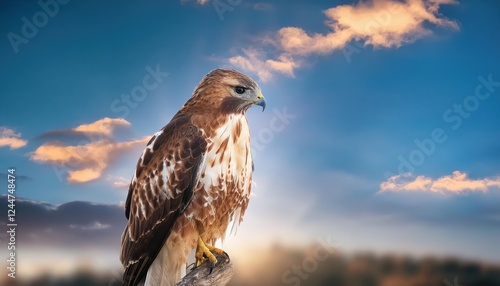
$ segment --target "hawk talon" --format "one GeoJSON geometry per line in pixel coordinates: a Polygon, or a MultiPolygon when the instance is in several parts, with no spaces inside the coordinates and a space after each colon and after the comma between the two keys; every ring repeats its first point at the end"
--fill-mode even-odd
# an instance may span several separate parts
{"type": "Polygon", "coordinates": [[[215,264],[212,260],[211,262],[209,270],[209,273],[207,274],[211,274],[215,266],[215,264]]]}
{"type": "Polygon", "coordinates": [[[229,260],[229,255],[223,250],[204,243],[200,236],[198,240],[198,244],[195,255],[196,261],[196,267],[200,266],[202,264],[208,260],[210,263],[209,274],[211,274],[217,262],[217,259],[213,253],[226,256],[229,260]]]}
{"type": "Polygon", "coordinates": [[[196,263],[192,263],[188,265],[186,265],[186,273],[188,273],[188,271],[191,271],[196,268],[196,263]],[[191,270],[188,269],[192,268],[191,269],[191,270]]]}
{"type": "Polygon", "coordinates": [[[226,256],[226,257],[228,260],[229,263],[231,260],[227,252],[223,251],[223,255],[226,256]]]}

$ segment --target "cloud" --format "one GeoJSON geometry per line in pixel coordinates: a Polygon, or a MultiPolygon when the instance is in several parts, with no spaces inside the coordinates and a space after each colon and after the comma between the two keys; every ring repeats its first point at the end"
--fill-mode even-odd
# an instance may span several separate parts
{"type": "Polygon", "coordinates": [[[242,69],[248,72],[251,72],[257,75],[261,81],[268,82],[273,77],[272,73],[281,73],[289,76],[294,78],[294,68],[298,67],[299,63],[294,61],[292,58],[284,54],[279,56],[277,60],[267,59],[266,61],[264,53],[259,51],[255,49],[243,49],[244,56],[238,56],[232,57],[228,59],[229,63],[242,69]]]}
{"type": "Polygon", "coordinates": [[[127,127],[131,124],[126,120],[122,118],[110,118],[106,117],[89,124],[83,124],[71,129],[77,132],[88,133],[95,133],[102,134],[110,137],[112,133],[116,127],[127,127]]]}
{"type": "Polygon", "coordinates": [[[105,138],[112,138],[113,132],[121,128],[126,128],[131,125],[128,121],[122,118],[110,118],[106,117],[104,118],[88,124],[82,124],[76,127],[72,128],[65,129],[53,130],[48,131],[37,137],[37,139],[46,140],[87,140],[96,141],[101,140],[105,138]]]}
{"type": "Polygon", "coordinates": [[[114,142],[110,140],[103,140],[82,145],[70,146],[72,145],[61,145],[54,142],[48,142],[37,148],[34,152],[30,153],[31,160],[44,163],[69,167],[71,169],[68,173],[67,179],[69,183],[86,183],[100,178],[105,170],[117,156],[126,152],[134,148],[144,146],[151,137],[147,136],[143,138],[121,142],[114,142]]]}
{"type": "Polygon", "coordinates": [[[120,176],[110,176],[112,175],[108,176],[108,181],[113,181],[112,185],[116,188],[124,189],[128,190],[128,188],[130,184],[130,179],[120,176]]]}
{"type": "Polygon", "coordinates": [[[273,5],[270,3],[259,2],[252,5],[252,9],[264,11],[269,11],[273,10],[273,5]]]}
{"type": "MultiPolygon", "coordinates": [[[[197,3],[201,5],[203,5],[209,2],[209,0],[196,0],[197,3]]],[[[191,0],[181,0],[181,3],[184,4],[190,1],[191,0]]]]}
{"type": "MultiPolygon", "coordinates": [[[[21,198],[17,198],[16,203],[16,219],[23,222],[23,227],[20,229],[19,238],[24,245],[40,246],[49,245],[54,245],[58,247],[67,246],[75,246],[80,247],[86,245],[92,245],[104,247],[115,247],[119,246],[120,236],[125,226],[126,222],[123,206],[112,204],[100,204],[89,202],[75,201],[57,205],[45,202],[28,200],[21,198]]],[[[0,198],[0,211],[7,211],[7,196],[3,194],[0,198]]],[[[6,218],[0,218],[0,224],[6,223],[6,218]]]]}
{"type": "Polygon", "coordinates": [[[274,48],[277,55],[275,60],[258,57],[253,53],[249,53],[250,49],[243,50],[244,55],[229,58],[229,63],[246,71],[255,73],[263,82],[270,81],[275,71],[293,77],[295,69],[301,66],[301,62],[305,57],[313,55],[326,55],[338,50],[345,48],[348,43],[354,40],[364,42],[365,46],[369,45],[379,48],[396,48],[433,33],[428,27],[429,24],[458,30],[458,25],[455,21],[444,18],[439,12],[440,6],[444,4],[457,4],[456,0],[409,0],[405,1],[387,0],[374,0],[351,5],[341,5],[325,10],[324,13],[327,19],[325,23],[331,31],[327,33],[310,33],[299,27],[286,27],[282,28],[272,36],[267,36],[261,39],[261,45],[270,45],[274,48]]]}
{"type": "Polygon", "coordinates": [[[500,177],[477,179],[475,180],[468,178],[467,174],[459,171],[454,171],[452,175],[445,176],[435,179],[423,176],[416,176],[409,174],[391,176],[387,181],[380,183],[380,191],[408,191],[423,192],[446,193],[482,192],[487,192],[493,188],[500,188],[500,177]]]}
{"type": "MultiPolygon", "coordinates": [[[[32,177],[25,175],[21,175],[16,173],[15,175],[16,179],[16,180],[20,181],[18,180],[32,180],[32,177]]],[[[5,181],[8,177],[8,174],[6,173],[0,172],[0,179],[5,179],[5,181]]]]}
{"type": "Polygon", "coordinates": [[[69,227],[72,228],[78,228],[82,230],[100,230],[105,229],[110,227],[112,225],[107,224],[103,224],[98,221],[94,221],[93,223],[85,225],[80,225],[70,224],[69,227]]]}
{"type": "Polygon", "coordinates": [[[26,145],[28,141],[21,139],[21,133],[16,133],[11,129],[8,128],[4,126],[0,126],[0,147],[3,147],[8,146],[11,150],[20,148],[26,145]]]}
{"type": "Polygon", "coordinates": [[[70,183],[84,183],[99,179],[110,164],[118,157],[126,152],[138,147],[143,147],[149,140],[149,135],[143,138],[120,142],[115,142],[111,137],[113,130],[116,126],[127,126],[131,124],[123,119],[115,119],[105,118],[89,124],[84,124],[71,129],[77,132],[82,132],[99,133],[104,135],[92,140],[88,140],[86,144],[70,145],[55,141],[45,143],[30,153],[30,159],[37,162],[67,167],[69,170],[67,174],[67,181],[70,183]]]}

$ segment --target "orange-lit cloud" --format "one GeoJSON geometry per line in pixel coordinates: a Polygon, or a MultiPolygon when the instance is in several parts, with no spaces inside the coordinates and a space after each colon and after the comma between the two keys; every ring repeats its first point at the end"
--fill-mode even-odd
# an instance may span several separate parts
{"type": "Polygon", "coordinates": [[[276,48],[278,53],[277,60],[260,58],[247,50],[243,50],[244,55],[229,58],[229,63],[249,72],[256,73],[262,82],[269,81],[276,71],[293,77],[295,68],[301,67],[302,58],[311,55],[325,55],[344,48],[351,40],[363,41],[365,45],[376,47],[388,48],[399,47],[404,44],[410,43],[433,32],[426,26],[430,24],[454,29],[458,29],[458,24],[454,21],[445,18],[438,13],[441,4],[456,4],[456,0],[408,0],[404,1],[388,0],[372,0],[374,1],[361,2],[356,5],[341,5],[325,10],[323,14],[327,17],[326,24],[331,31],[327,33],[310,33],[299,27],[285,27],[279,30],[275,35],[262,39],[263,44],[271,44],[276,48]]]}
{"type": "Polygon", "coordinates": [[[414,176],[410,174],[398,175],[392,176],[386,181],[381,183],[380,187],[380,191],[410,191],[423,192],[446,193],[482,192],[487,192],[493,188],[500,188],[500,177],[493,178],[473,179],[468,178],[467,174],[459,171],[454,171],[453,174],[434,179],[423,176],[414,176]]]}
{"type": "Polygon", "coordinates": [[[289,57],[285,55],[281,55],[277,60],[265,59],[265,55],[255,49],[243,49],[244,56],[236,56],[229,59],[229,63],[235,66],[237,66],[246,71],[251,72],[257,75],[259,79],[265,82],[269,81],[272,77],[272,73],[275,72],[281,73],[289,76],[294,78],[294,68],[298,67],[298,63],[294,62],[294,60],[289,57]]]}
{"type": "Polygon", "coordinates": [[[20,148],[26,145],[28,141],[21,139],[21,134],[19,133],[15,133],[13,130],[3,126],[0,126],[0,147],[4,147],[8,146],[11,150],[20,148]]]}
{"type": "Polygon", "coordinates": [[[74,146],[68,145],[62,145],[51,142],[46,143],[38,148],[29,155],[31,159],[38,162],[64,166],[69,168],[67,179],[69,183],[83,183],[95,180],[101,177],[104,171],[110,164],[113,159],[123,153],[136,147],[143,147],[151,137],[148,136],[141,139],[137,139],[123,142],[114,142],[110,140],[105,140],[94,142],[90,142],[84,145],[78,145],[74,146]]]}
{"type": "Polygon", "coordinates": [[[71,129],[74,131],[85,133],[97,133],[102,134],[110,137],[112,133],[116,127],[127,127],[131,124],[126,120],[122,118],[110,118],[106,117],[89,124],[83,124],[71,129]]]}
{"type": "Polygon", "coordinates": [[[63,166],[69,168],[66,180],[70,183],[84,183],[99,179],[110,164],[118,157],[122,154],[132,149],[145,146],[150,137],[146,137],[122,142],[115,142],[111,137],[114,126],[127,126],[131,124],[123,119],[113,119],[105,118],[89,124],[84,124],[72,129],[79,132],[100,133],[107,136],[93,141],[89,141],[85,144],[75,145],[70,145],[57,142],[48,142],[40,146],[34,151],[30,153],[31,160],[54,165],[63,166]]]}

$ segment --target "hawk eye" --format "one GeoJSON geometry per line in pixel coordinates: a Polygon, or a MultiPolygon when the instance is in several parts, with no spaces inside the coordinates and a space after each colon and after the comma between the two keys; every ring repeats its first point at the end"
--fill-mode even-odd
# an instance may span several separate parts
{"type": "Polygon", "coordinates": [[[244,93],[246,89],[244,87],[240,86],[236,86],[234,89],[236,93],[241,94],[243,94],[244,93]]]}

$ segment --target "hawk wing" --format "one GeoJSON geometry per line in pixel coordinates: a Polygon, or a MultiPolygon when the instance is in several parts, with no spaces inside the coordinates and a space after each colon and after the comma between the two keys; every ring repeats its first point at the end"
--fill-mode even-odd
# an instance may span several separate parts
{"type": "Polygon", "coordinates": [[[173,225],[181,213],[186,209],[193,197],[193,189],[196,185],[198,180],[198,170],[206,150],[207,144],[200,130],[192,124],[190,116],[179,112],[174,117],[166,126],[152,137],[138,162],[135,175],[130,185],[126,205],[125,213],[129,221],[122,237],[122,244],[121,261],[125,267],[124,278],[124,285],[136,285],[145,277],[150,266],[155,259],[172,230],[173,225]]]}

